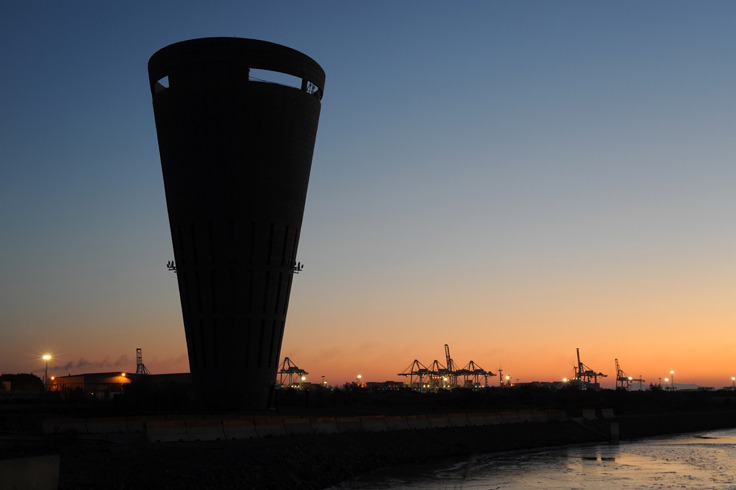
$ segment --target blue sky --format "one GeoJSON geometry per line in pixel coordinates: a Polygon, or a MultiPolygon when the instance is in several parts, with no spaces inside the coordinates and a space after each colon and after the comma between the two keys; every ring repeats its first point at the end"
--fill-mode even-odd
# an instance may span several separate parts
{"type": "Polygon", "coordinates": [[[0,372],[39,371],[41,353],[53,352],[56,364],[71,370],[134,362],[134,348],[142,347],[152,372],[186,371],[184,338],[175,279],[164,264],[173,259],[146,68],[150,55],[170,43],[199,37],[230,36],[264,39],[303,51],[323,66],[327,77],[299,255],[306,268],[295,280],[282,353],[315,375],[346,380],[359,370],[368,378],[389,378],[416,358],[428,365],[449,342],[463,365],[471,358],[487,369],[503,368],[533,379],[556,379],[569,373],[576,346],[588,353],[586,363],[606,373],[616,356],[651,378],[685,364],[693,382],[714,383],[736,371],[724,361],[733,349],[735,220],[736,6],[729,2],[508,2],[218,2],[205,6],[198,2],[3,2],[0,13],[0,372]]]}

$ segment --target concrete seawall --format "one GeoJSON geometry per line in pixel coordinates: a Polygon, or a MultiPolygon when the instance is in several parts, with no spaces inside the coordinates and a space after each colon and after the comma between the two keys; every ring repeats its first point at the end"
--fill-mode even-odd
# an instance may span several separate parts
{"type": "Polygon", "coordinates": [[[151,442],[181,442],[201,440],[221,440],[257,437],[261,438],[287,436],[321,434],[437,429],[484,425],[538,423],[568,420],[565,412],[552,410],[542,411],[527,410],[520,412],[457,413],[426,415],[310,418],[306,417],[224,417],[220,418],[198,414],[181,414],[163,417],[155,416],[149,419],[135,417],[130,422],[124,417],[98,419],[73,418],[45,419],[42,424],[44,434],[85,435],[132,434],[141,433],[151,442]],[[235,419],[243,426],[241,431],[227,431],[235,419]]]}

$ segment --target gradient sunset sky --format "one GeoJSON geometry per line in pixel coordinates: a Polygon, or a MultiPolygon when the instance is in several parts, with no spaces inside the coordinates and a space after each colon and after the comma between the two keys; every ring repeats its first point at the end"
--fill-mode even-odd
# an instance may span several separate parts
{"type": "Polygon", "coordinates": [[[146,366],[154,373],[189,371],[176,277],[164,267],[173,256],[147,71],[149,56],[168,44],[199,37],[232,36],[267,40],[302,51],[323,66],[327,76],[298,258],[306,267],[294,280],[282,352],[317,380],[339,385],[361,374],[368,381],[392,380],[414,360],[444,362],[444,343],[460,367],[470,361],[523,382],[571,378],[577,346],[586,365],[610,375],[602,385],[614,387],[615,357],[629,375],[656,382],[674,370],[676,383],[723,387],[736,372],[736,8],[733,2],[626,1],[310,2],[195,2],[0,1],[0,372],[43,372],[42,354],[51,353],[50,375],[135,369],[135,348],[142,347],[146,366]]]}

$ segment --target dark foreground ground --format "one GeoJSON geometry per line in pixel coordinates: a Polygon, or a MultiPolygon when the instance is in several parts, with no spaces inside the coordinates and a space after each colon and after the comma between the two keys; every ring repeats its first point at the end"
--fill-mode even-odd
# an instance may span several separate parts
{"type": "MultiPolygon", "coordinates": [[[[60,489],[322,489],[375,469],[408,463],[433,461],[452,458],[470,458],[473,454],[605,441],[601,437],[573,422],[547,422],[416,430],[379,433],[360,433],[282,437],[233,441],[170,443],[150,443],[139,441],[121,444],[75,438],[60,438],[49,440],[43,452],[60,454],[60,489]]],[[[622,434],[629,438],[736,426],[736,412],[717,412],[705,414],[686,414],[652,415],[620,419],[622,434]]],[[[28,454],[39,452],[31,449],[28,454]]]]}
{"type": "MultiPolygon", "coordinates": [[[[234,441],[172,443],[149,443],[142,440],[117,443],[89,440],[74,436],[42,438],[33,446],[7,448],[0,452],[0,457],[14,457],[37,454],[60,454],[60,489],[321,489],[383,467],[418,462],[428,462],[494,452],[596,442],[605,442],[603,438],[573,422],[548,422],[431,429],[377,433],[359,433],[280,437],[234,441]]],[[[631,394],[622,399],[586,399],[555,398],[556,403],[510,403],[502,407],[513,406],[567,409],[569,416],[577,416],[578,406],[615,407],[622,439],[634,439],[656,435],[736,427],[736,409],[722,397],[712,395],[656,394],[647,397],[631,394]]],[[[367,414],[404,411],[418,413],[452,409],[465,410],[472,407],[457,403],[421,410],[424,403],[411,407],[375,407],[364,398],[358,406],[340,408],[340,412],[367,414]]],[[[33,434],[35,421],[43,414],[24,409],[22,414],[5,412],[0,419],[1,431],[33,434]]],[[[314,412],[313,407],[286,406],[278,412],[285,413],[314,412]]],[[[334,413],[328,406],[318,410],[328,416],[334,413]]],[[[495,409],[483,401],[484,409],[495,409]]]]}
{"type": "Polygon", "coordinates": [[[375,469],[405,463],[438,460],[454,457],[468,457],[473,454],[567,444],[593,442],[602,439],[571,422],[564,423],[512,424],[493,426],[414,430],[383,433],[360,433],[282,437],[236,441],[116,444],[84,440],[59,440],[54,444],[61,457],[60,489],[127,488],[144,489],[321,489],[375,469]]]}

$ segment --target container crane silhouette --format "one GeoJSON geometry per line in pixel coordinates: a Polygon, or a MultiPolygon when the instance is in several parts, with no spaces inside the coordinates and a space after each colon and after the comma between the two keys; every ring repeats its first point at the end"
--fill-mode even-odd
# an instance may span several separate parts
{"type": "Polygon", "coordinates": [[[616,371],[616,390],[630,390],[630,385],[634,382],[638,382],[640,385],[646,381],[638,377],[637,379],[626,375],[620,367],[618,360],[619,359],[615,359],[616,371]]]}
{"type": "Polygon", "coordinates": [[[575,380],[579,381],[582,385],[584,390],[586,384],[597,383],[597,377],[608,377],[604,373],[597,372],[589,367],[582,363],[580,359],[579,348],[577,348],[577,358],[578,362],[577,367],[574,367],[575,376],[575,380]]]}

